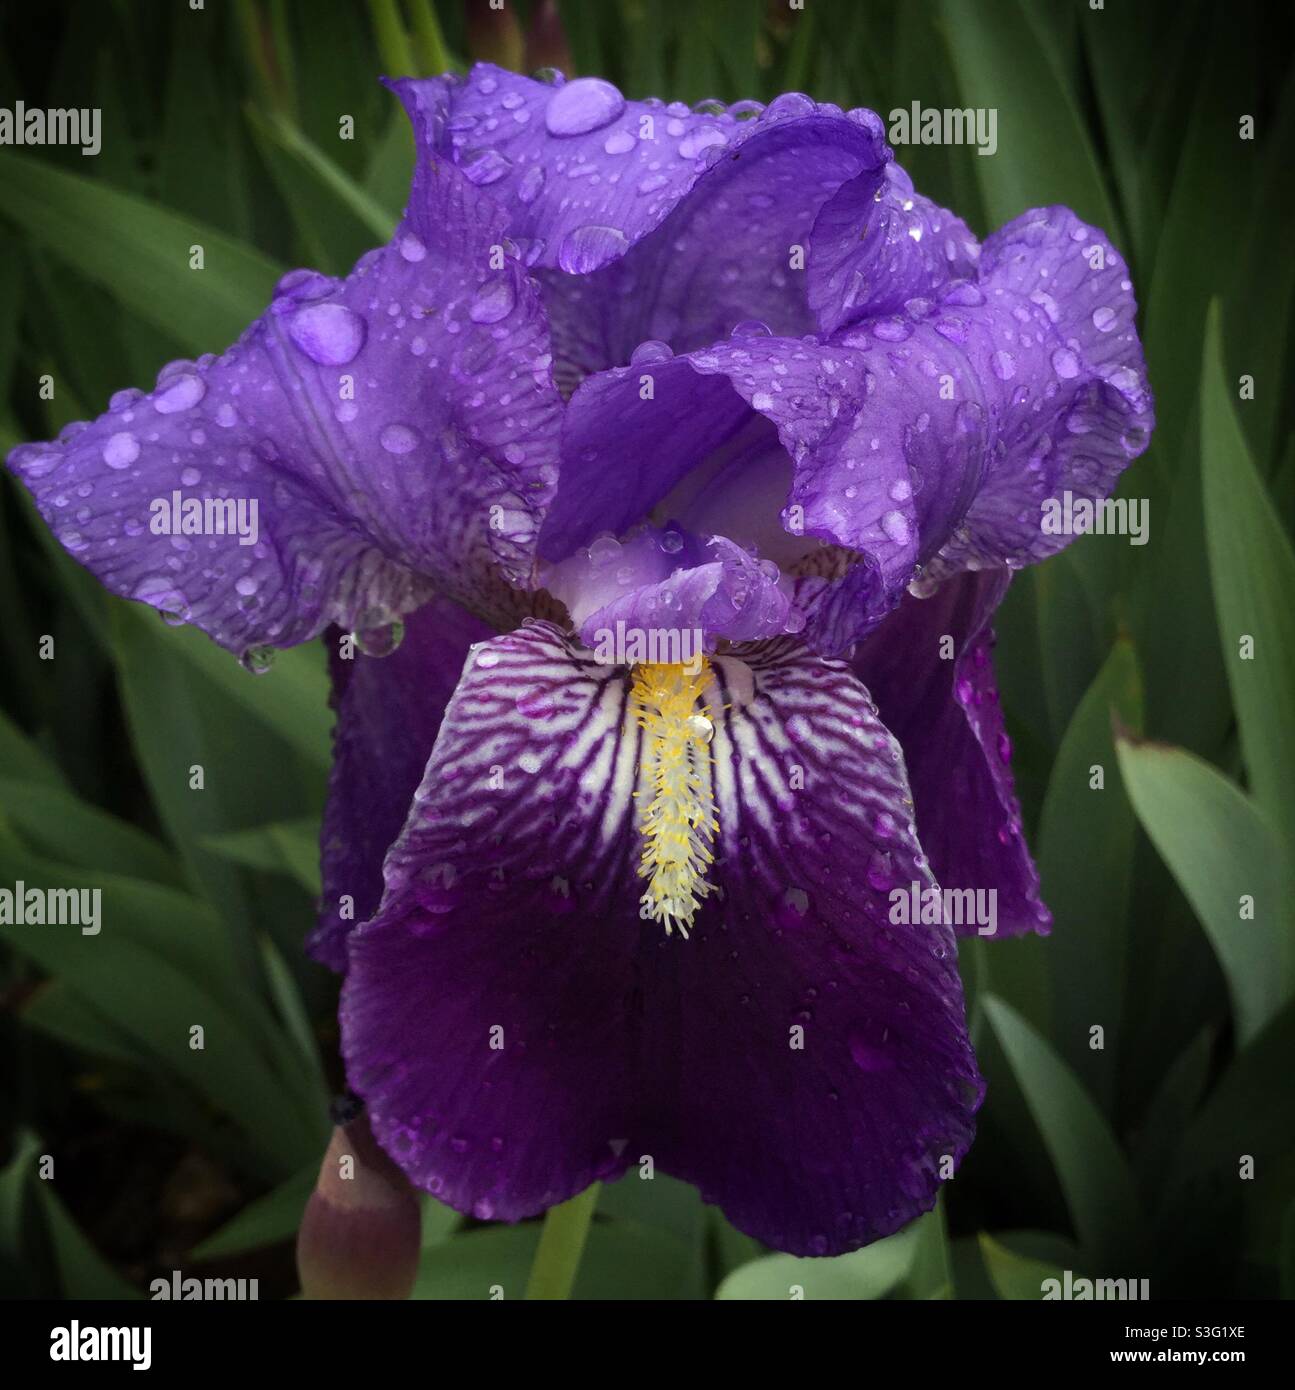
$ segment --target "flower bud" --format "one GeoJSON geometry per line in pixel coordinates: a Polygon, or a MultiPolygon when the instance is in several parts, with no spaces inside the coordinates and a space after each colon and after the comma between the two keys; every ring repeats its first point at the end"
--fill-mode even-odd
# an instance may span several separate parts
{"type": "Polygon", "coordinates": [[[403,1174],[374,1140],[366,1116],[362,1112],[335,1128],[315,1188],[307,1204],[298,1236],[297,1263],[303,1296],[310,1299],[407,1299],[417,1274],[420,1246],[420,1207],[416,1194],[403,1174]]]}

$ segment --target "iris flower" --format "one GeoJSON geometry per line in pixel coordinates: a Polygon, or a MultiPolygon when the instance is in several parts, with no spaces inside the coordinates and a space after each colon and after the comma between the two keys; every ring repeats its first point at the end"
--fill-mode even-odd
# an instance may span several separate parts
{"type": "Polygon", "coordinates": [[[224,354],[166,366],[151,393],[121,391],[100,418],[10,458],[63,545],[113,591],[196,625],[248,661],[330,630],[338,724],[322,847],[325,894],[311,952],[345,975],[340,1014],[347,1073],[381,1145],[414,1184],[479,1219],[524,1219],[650,1157],[771,1247],[821,1256],[861,1247],[926,1211],[970,1144],[983,1086],[969,1040],[949,914],[901,911],[937,889],[993,890],[999,936],[1049,928],[1020,819],[992,666],[991,618],[1013,572],[1067,543],[1040,523],[1049,498],[1104,498],[1145,445],[1153,422],[1127,268],[1104,234],[1061,206],[1027,211],[985,240],[911,188],[875,115],[784,94],[768,106],[631,102],[598,78],[531,80],[482,64],[468,78],[394,81],[417,132],[417,166],[403,223],[343,281],[300,270],[282,279],[267,310],[224,354]],[[179,489],[185,497],[258,504],[259,536],[155,534],[149,506],[179,489]]]}

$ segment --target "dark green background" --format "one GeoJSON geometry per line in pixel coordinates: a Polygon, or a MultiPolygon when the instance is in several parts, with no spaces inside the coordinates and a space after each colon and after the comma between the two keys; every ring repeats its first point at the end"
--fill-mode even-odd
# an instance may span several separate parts
{"type": "MultiPolygon", "coordinates": [[[[1131,265],[1160,422],[1150,450],[1124,477],[1121,494],[1150,501],[1150,544],[1091,536],[1016,581],[1001,616],[997,658],[1029,833],[1057,925],[1049,941],[963,943],[962,961],[988,1094],[977,1144],[937,1212],[890,1241],[835,1261],[768,1256],[678,1183],[629,1179],[604,1192],[577,1294],[626,1297],[784,1297],[793,1282],[815,1297],[1035,1297],[1052,1270],[1150,1279],[1154,1296],[1275,1295],[1295,1282],[1295,951],[1290,894],[1295,823],[1295,459],[1291,383],[1295,113],[1290,6],[1201,0],[866,0],[670,2],[583,0],[560,5],[575,70],[615,79],[632,96],[737,100],[796,88],[843,105],[996,107],[999,153],[932,147],[898,151],[921,190],[959,212],[981,235],[1032,205],[1064,202],[1109,233],[1131,265]]],[[[204,638],[108,596],[57,547],[9,476],[0,489],[0,883],[101,886],[108,928],[92,941],[68,931],[0,926],[0,1293],[132,1296],[156,1273],[256,1274],[265,1298],[295,1291],[290,1241],[327,1137],[326,1098],[338,1081],[332,979],[300,954],[319,883],[314,844],[330,747],[325,674],[318,645],[280,654],[271,673],[255,678],[204,638]],[[192,1021],[206,1022],[207,1048],[187,1048],[192,1021]],[[187,789],[192,763],[207,768],[206,791],[187,789]],[[38,1178],[39,1154],[54,1156],[54,1180],[38,1178]]],[[[339,273],[392,229],[408,183],[410,137],[379,73],[431,70],[478,55],[535,68],[556,55],[522,48],[528,6],[510,1],[504,20],[454,3],[349,3],[91,0],[0,8],[0,105],[102,107],[104,150],[0,150],[0,448],[100,412],[113,389],[149,385],[164,361],[223,348],[261,309],[280,270],[302,263],[339,273]],[[191,243],[207,248],[203,274],[186,268],[191,243]],[[355,140],[338,140],[340,114],[354,116],[355,140]]],[[[429,1202],[420,1297],[482,1297],[491,1282],[520,1293],[538,1227],[485,1229],[429,1202]]]]}

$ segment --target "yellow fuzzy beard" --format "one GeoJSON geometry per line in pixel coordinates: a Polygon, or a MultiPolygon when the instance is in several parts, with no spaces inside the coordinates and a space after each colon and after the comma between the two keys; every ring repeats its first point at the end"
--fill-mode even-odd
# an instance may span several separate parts
{"type": "Polygon", "coordinates": [[[712,673],[704,656],[693,674],[682,665],[643,663],[633,667],[632,707],[644,737],[640,763],[639,824],[643,845],[638,874],[651,880],[640,900],[640,917],[662,922],[668,935],[677,927],[685,939],[703,898],[712,890],[704,875],[713,858],[710,845],[719,826],[714,811],[709,743],[713,727],[701,706],[712,673]]]}

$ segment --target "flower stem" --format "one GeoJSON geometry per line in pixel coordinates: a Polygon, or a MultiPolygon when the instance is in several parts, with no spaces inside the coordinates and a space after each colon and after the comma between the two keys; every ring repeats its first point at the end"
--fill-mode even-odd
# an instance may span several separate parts
{"type": "Polygon", "coordinates": [[[569,1298],[576,1277],[601,1185],[595,1182],[582,1193],[567,1202],[549,1209],[545,1216],[540,1239],[525,1293],[526,1300],[565,1300],[569,1298]]]}

